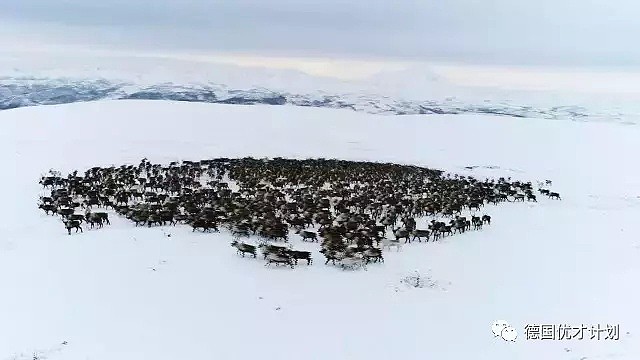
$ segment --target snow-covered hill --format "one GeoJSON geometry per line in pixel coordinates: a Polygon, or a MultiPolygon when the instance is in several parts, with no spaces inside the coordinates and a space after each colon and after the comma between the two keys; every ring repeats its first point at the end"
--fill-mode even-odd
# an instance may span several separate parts
{"type": "MultiPolygon", "coordinates": [[[[3,201],[0,210],[0,360],[8,359],[172,359],[199,358],[224,359],[412,359],[635,360],[640,358],[640,292],[635,284],[640,273],[640,175],[628,156],[640,152],[640,132],[636,126],[543,120],[524,122],[510,117],[450,115],[392,117],[342,110],[257,105],[252,107],[178,102],[124,100],[16,109],[0,112],[0,163],[6,168],[0,177],[3,201]],[[365,272],[344,272],[318,262],[293,269],[266,269],[261,261],[238,257],[229,245],[229,234],[194,234],[186,227],[141,229],[119,218],[103,230],[68,236],[58,220],[37,211],[38,177],[50,168],[67,171],[100,165],[136,163],[145,156],[154,162],[244,155],[296,157],[332,157],[418,164],[478,177],[509,176],[526,180],[552,179],[563,200],[488,206],[495,223],[481,231],[452,237],[437,243],[413,243],[399,252],[385,252],[386,262],[365,272]],[[620,341],[586,340],[525,340],[524,327],[528,324],[607,324],[620,324],[620,341]],[[520,332],[515,344],[494,338],[489,327],[497,319],[505,319],[520,332]],[[420,289],[403,287],[399,280],[416,270],[431,277],[436,286],[420,289]]],[[[296,247],[307,247],[320,260],[316,245],[293,240],[296,247]]]]}
{"type": "MultiPolygon", "coordinates": [[[[339,93],[324,91],[295,92],[258,87],[238,88],[212,83],[200,84],[192,83],[178,84],[170,82],[166,83],[141,85],[128,81],[116,81],[104,79],[89,80],[62,78],[6,77],[0,79],[0,110],[39,105],[61,104],[110,99],[166,100],[247,105],[263,104],[274,105],[288,105],[324,108],[343,108],[375,114],[405,115],[426,114],[486,114],[524,118],[537,118],[559,120],[615,122],[629,124],[635,123],[638,117],[634,114],[626,114],[610,109],[600,109],[583,105],[552,105],[532,104],[512,100],[460,98],[453,96],[420,100],[417,95],[411,100],[382,95],[371,91],[339,93]]],[[[372,85],[372,89],[379,89],[380,85],[372,85]]]]}
{"type": "MultiPolygon", "coordinates": [[[[636,94],[569,93],[565,91],[529,91],[496,87],[476,88],[453,83],[429,64],[322,59],[268,58],[198,54],[145,54],[70,48],[47,47],[39,50],[0,49],[0,110],[27,106],[113,99],[153,99],[232,104],[260,104],[349,109],[374,114],[398,115],[427,114],[488,114],[521,118],[608,122],[635,124],[640,121],[637,85],[632,81],[623,88],[636,94]],[[351,78],[337,77],[351,72],[355,75],[351,78]]],[[[603,82],[608,78],[596,77],[594,81],[603,82]]]]}

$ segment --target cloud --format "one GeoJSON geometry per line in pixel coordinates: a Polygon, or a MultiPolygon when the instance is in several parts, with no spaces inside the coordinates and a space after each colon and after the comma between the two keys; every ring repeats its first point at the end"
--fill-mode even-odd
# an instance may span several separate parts
{"type": "Polygon", "coordinates": [[[640,23],[636,19],[640,5],[630,0],[592,0],[588,2],[576,0],[449,0],[445,1],[343,0],[224,0],[21,0],[4,3],[0,20],[21,23],[44,36],[55,36],[57,42],[69,41],[99,45],[154,49],[230,52],[285,56],[291,55],[449,61],[491,64],[583,65],[617,65],[640,64],[640,49],[633,45],[635,34],[640,33],[640,23]]]}

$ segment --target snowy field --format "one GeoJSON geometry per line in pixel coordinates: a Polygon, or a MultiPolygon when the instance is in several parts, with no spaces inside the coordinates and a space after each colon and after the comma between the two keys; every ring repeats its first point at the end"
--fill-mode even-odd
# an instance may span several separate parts
{"type": "Polygon", "coordinates": [[[0,112],[0,186],[3,201],[0,210],[0,360],[267,359],[411,359],[569,360],[640,359],[640,289],[640,173],[635,162],[640,150],[640,128],[610,123],[584,123],[482,116],[417,116],[387,117],[343,110],[134,101],[108,101],[55,106],[42,106],[0,112]],[[58,219],[38,211],[36,203],[42,190],[37,179],[50,168],[65,172],[100,165],[137,163],[145,156],[152,162],[245,156],[330,157],[416,164],[483,178],[504,176],[531,181],[551,179],[564,200],[489,206],[484,210],[494,218],[491,227],[432,243],[412,243],[399,252],[385,252],[385,264],[371,264],[367,271],[349,272],[325,265],[317,245],[292,240],[296,248],[314,250],[315,264],[292,269],[263,267],[264,262],[237,256],[224,229],[220,234],[192,233],[189,227],[136,228],[129,221],[113,216],[112,225],[69,237],[58,219]],[[584,340],[525,340],[524,327],[528,324],[620,324],[620,340],[584,340]],[[492,321],[506,319],[520,333],[515,343],[507,343],[490,333],[492,321]],[[405,287],[399,280],[417,270],[430,278],[433,286],[419,289],[405,287]]]}

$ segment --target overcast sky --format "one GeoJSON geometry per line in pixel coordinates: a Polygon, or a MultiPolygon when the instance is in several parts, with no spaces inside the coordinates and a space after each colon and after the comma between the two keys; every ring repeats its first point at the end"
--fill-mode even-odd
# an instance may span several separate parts
{"type": "Polygon", "coordinates": [[[49,44],[69,42],[154,49],[171,49],[287,56],[329,56],[366,59],[382,58],[486,64],[597,66],[640,66],[640,48],[636,43],[640,31],[640,4],[634,0],[350,0],[14,0],[4,0],[0,11],[0,23],[17,25],[17,35],[45,41],[49,44]]]}

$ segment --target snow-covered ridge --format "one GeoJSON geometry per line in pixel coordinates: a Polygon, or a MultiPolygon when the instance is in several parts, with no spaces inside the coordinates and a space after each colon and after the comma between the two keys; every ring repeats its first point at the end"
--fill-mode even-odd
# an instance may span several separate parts
{"type": "Polygon", "coordinates": [[[258,87],[238,89],[216,83],[192,84],[180,84],[171,82],[148,85],[137,84],[129,81],[118,81],[103,79],[52,78],[38,77],[0,77],[0,110],[39,105],[48,105],[111,99],[144,99],[251,105],[255,104],[286,105],[326,108],[343,108],[375,114],[401,115],[422,114],[489,114],[522,118],[536,118],[581,121],[609,121],[630,124],[636,123],[636,116],[612,111],[590,109],[584,106],[573,105],[559,106],[543,106],[496,100],[469,101],[453,97],[424,100],[409,100],[367,93],[331,93],[320,91],[297,93],[258,87]]]}

